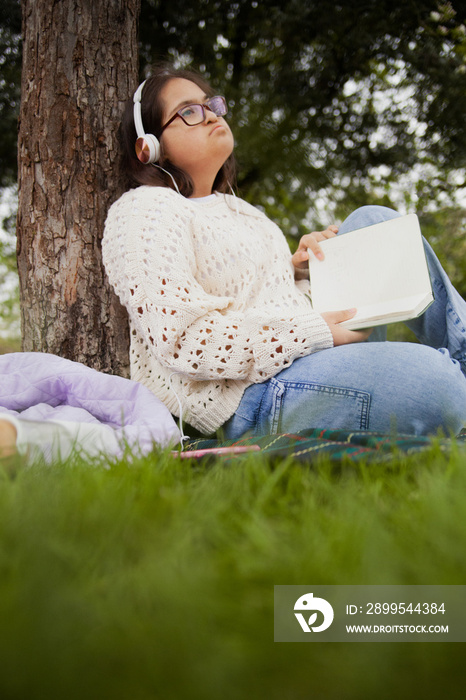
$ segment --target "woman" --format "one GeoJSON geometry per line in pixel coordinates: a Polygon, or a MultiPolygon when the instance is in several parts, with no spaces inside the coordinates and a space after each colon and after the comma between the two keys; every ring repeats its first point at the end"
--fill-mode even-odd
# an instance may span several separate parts
{"type": "MultiPolygon", "coordinates": [[[[308,247],[318,256],[323,255],[318,242],[337,234],[337,226],[303,236],[293,256],[281,231],[262,212],[229,193],[233,180],[233,137],[225,117],[226,105],[198,75],[162,65],[137,91],[123,118],[123,165],[133,187],[110,207],[103,240],[103,257],[109,279],[129,313],[132,336],[131,358],[132,378],[150,388],[170,410],[206,435],[222,427],[226,437],[236,439],[247,432],[260,433],[293,431],[312,427],[357,429],[422,434],[459,431],[466,417],[466,305],[452,286],[427,242],[426,251],[436,300],[422,317],[408,323],[423,344],[373,342],[380,332],[346,330],[339,324],[354,315],[355,309],[318,315],[311,307],[300,281],[308,276],[308,247]]],[[[398,216],[395,212],[382,207],[365,207],[353,213],[340,229],[340,233],[398,216]]]]}

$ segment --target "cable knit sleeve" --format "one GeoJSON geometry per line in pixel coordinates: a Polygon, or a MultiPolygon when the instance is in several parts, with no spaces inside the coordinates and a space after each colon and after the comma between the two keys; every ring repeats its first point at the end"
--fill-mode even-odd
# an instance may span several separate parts
{"type": "MultiPolygon", "coordinates": [[[[327,325],[308,303],[288,309],[286,304],[272,305],[258,303],[258,294],[251,289],[257,283],[257,275],[251,273],[251,262],[245,257],[245,262],[225,246],[224,239],[215,239],[219,234],[218,225],[212,225],[212,231],[199,229],[194,203],[188,205],[170,190],[159,188],[155,198],[153,188],[139,188],[124,207],[117,204],[110,210],[103,243],[104,261],[110,280],[128,310],[134,331],[145,340],[148,350],[163,366],[197,380],[246,379],[250,383],[263,381],[287,366],[296,358],[332,345],[332,337],[327,325]],[[232,272],[231,265],[238,280],[237,290],[222,287],[222,278],[232,272]],[[209,242],[204,250],[196,242],[203,237],[209,242]]],[[[275,257],[284,255],[281,248],[275,257]]],[[[287,268],[283,260],[280,267],[287,268]]]]}

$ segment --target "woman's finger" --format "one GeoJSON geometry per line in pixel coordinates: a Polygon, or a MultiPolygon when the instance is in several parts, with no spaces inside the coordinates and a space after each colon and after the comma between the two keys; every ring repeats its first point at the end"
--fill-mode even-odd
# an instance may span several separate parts
{"type": "Polygon", "coordinates": [[[306,267],[309,258],[308,249],[318,260],[323,260],[324,256],[323,252],[319,244],[319,242],[335,236],[338,231],[338,226],[331,225],[325,231],[315,231],[301,237],[297,250],[292,257],[293,265],[298,268],[301,267],[306,267]]]}

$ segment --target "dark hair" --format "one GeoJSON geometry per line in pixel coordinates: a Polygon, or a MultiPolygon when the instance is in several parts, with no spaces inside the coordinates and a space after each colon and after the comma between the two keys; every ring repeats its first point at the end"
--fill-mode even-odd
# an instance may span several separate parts
{"type": "MultiPolygon", "coordinates": [[[[154,67],[150,76],[146,81],[142,92],[141,107],[141,116],[145,132],[158,136],[162,127],[163,107],[160,97],[163,87],[171,80],[175,78],[183,78],[191,81],[201,88],[207,96],[214,96],[213,90],[200,75],[191,70],[176,69],[170,64],[164,63],[154,67]]],[[[125,107],[120,131],[122,150],[122,168],[128,179],[128,188],[135,185],[149,185],[175,188],[169,175],[158,168],[141,163],[136,156],[135,145],[137,138],[133,113],[133,98],[125,107]]],[[[173,176],[182,195],[188,197],[192,194],[194,187],[192,180],[186,172],[175,165],[166,157],[161,143],[160,157],[158,163],[173,176]]],[[[236,166],[234,156],[230,155],[218,172],[214,182],[213,188],[220,192],[226,192],[235,185],[236,166]]]]}

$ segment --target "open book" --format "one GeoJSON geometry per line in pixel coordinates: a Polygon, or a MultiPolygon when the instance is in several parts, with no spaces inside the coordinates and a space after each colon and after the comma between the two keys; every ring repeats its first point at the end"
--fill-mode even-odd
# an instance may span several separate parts
{"type": "Polygon", "coordinates": [[[356,316],[340,325],[350,329],[360,329],[414,318],[423,313],[434,300],[418,219],[416,215],[410,214],[334,237],[319,243],[326,259],[320,261],[309,251],[310,293],[313,309],[321,313],[356,308],[356,316]]]}

